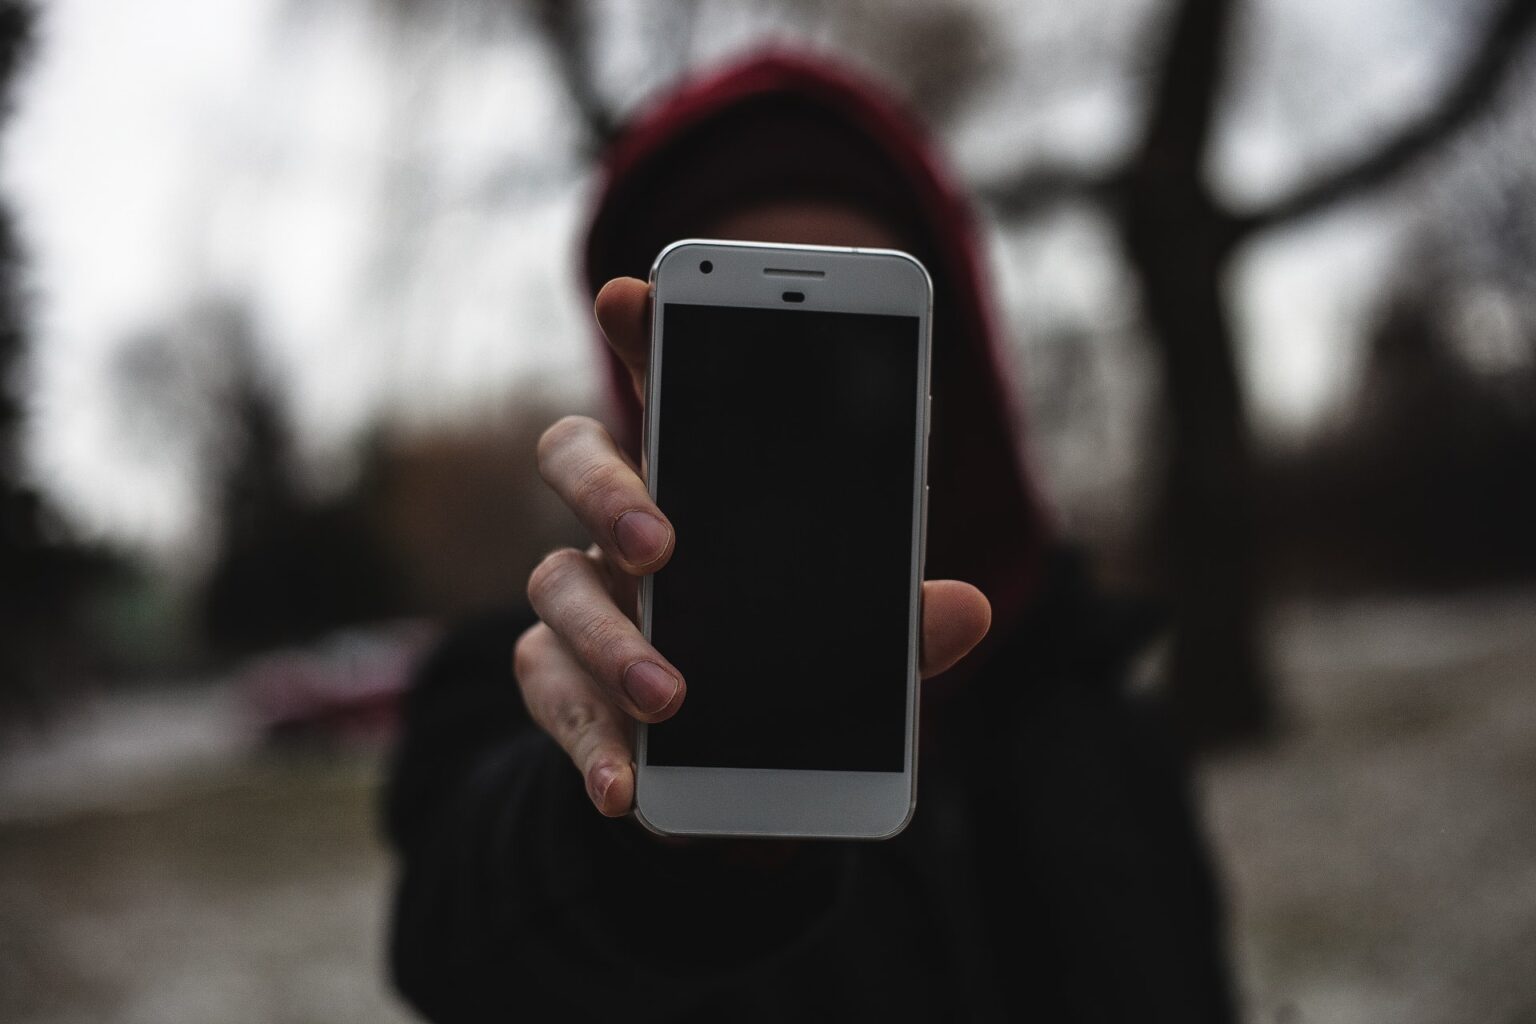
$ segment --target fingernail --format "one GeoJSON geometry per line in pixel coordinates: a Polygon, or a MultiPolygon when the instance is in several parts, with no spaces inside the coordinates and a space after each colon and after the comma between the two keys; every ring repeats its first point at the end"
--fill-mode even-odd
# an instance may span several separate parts
{"type": "Polygon", "coordinates": [[[642,661],[630,666],[623,675],[623,688],[638,709],[647,714],[659,711],[669,704],[680,686],[679,680],[655,663],[642,661]]]}
{"type": "Polygon", "coordinates": [[[636,565],[644,565],[656,560],[665,550],[670,537],[670,530],[662,521],[647,512],[632,509],[620,516],[614,523],[613,530],[619,549],[627,560],[636,565]]]}
{"type": "Polygon", "coordinates": [[[614,766],[605,764],[596,769],[589,784],[591,794],[595,804],[600,808],[604,802],[607,792],[617,777],[618,771],[614,766]]]}

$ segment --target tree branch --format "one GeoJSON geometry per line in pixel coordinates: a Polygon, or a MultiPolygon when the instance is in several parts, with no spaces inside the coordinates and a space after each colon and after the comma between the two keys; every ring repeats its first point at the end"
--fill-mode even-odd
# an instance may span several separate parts
{"type": "Polygon", "coordinates": [[[1457,81],[1435,105],[1379,148],[1258,210],[1237,214],[1232,218],[1235,234],[1242,236],[1306,216],[1386,182],[1409,168],[1414,162],[1471,120],[1494,94],[1536,22],[1536,3],[1531,0],[1507,0],[1491,18],[1479,47],[1457,81]]]}
{"type": "Polygon", "coordinates": [[[1073,199],[1101,200],[1107,198],[1118,183],[1113,175],[1074,167],[1043,165],[1026,169],[1005,179],[983,184],[977,190],[982,200],[1003,220],[1018,220],[1028,218],[1057,203],[1073,199]]]}
{"type": "Polygon", "coordinates": [[[1049,165],[1026,169],[1005,180],[981,186],[980,195],[1004,218],[1026,218],[1053,204],[1070,199],[1087,199],[1117,204],[1131,196],[1157,197],[1188,185],[1203,194],[1203,179],[1199,174],[1219,92],[1227,27],[1236,0],[1180,0],[1169,16],[1168,37],[1138,145],[1124,166],[1107,172],[1049,165]]]}
{"type": "Polygon", "coordinates": [[[1220,96],[1227,52],[1228,28],[1237,0],[1183,0],[1172,13],[1169,36],[1153,88],[1139,150],[1127,172],[1130,178],[1166,182],[1176,179],[1203,189],[1202,167],[1220,96]]]}
{"type": "Polygon", "coordinates": [[[582,117],[592,149],[601,150],[616,135],[617,119],[601,96],[597,87],[584,3],[575,0],[533,0],[532,9],[556,63],[557,73],[582,117]]]}

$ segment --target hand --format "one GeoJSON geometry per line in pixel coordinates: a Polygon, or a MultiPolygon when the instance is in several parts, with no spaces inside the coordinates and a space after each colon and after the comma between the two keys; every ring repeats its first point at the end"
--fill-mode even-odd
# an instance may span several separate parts
{"type": "MultiPolygon", "coordinates": [[[[585,525],[595,543],[584,552],[571,548],[554,551],[529,575],[528,596],[541,621],[523,634],[515,646],[514,671],[532,719],[560,744],[584,777],[588,794],[600,813],[614,817],[628,813],[634,801],[633,722],[657,723],[674,715],[685,699],[687,685],[678,669],[648,643],[634,622],[638,580],[666,564],[676,540],[670,523],[651,500],[639,472],[599,422],[572,415],[553,424],[538,441],[538,462],[542,477],[585,525]]],[[[987,599],[974,586],[956,581],[924,582],[920,672],[926,678],[948,669],[977,644],[989,628],[991,612],[987,599]]],[[[596,297],[595,314],[604,335],[629,371],[635,391],[642,396],[648,358],[648,285],[631,277],[609,281],[596,297]]]]}

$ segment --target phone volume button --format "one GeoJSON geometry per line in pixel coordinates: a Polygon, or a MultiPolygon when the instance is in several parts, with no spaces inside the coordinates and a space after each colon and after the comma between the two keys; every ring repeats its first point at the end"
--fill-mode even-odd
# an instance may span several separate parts
{"type": "Polygon", "coordinates": [[[925,483],[923,488],[920,513],[921,535],[919,549],[919,579],[926,579],[926,550],[929,496],[929,486],[925,483]]]}

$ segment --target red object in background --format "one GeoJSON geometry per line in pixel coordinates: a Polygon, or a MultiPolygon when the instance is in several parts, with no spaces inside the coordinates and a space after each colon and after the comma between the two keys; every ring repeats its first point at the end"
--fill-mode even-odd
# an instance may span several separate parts
{"type": "Polygon", "coordinates": [[[386,742],[394,736],[400,716],[400,703],[418,659],[437,637],[437,629],[423,623],[411,621],[339,632],[310,647],[284,649],[257,658],[239,673],[239,686],[265,738],[278,741],[310,741],[372,744],[386,742]]]}

